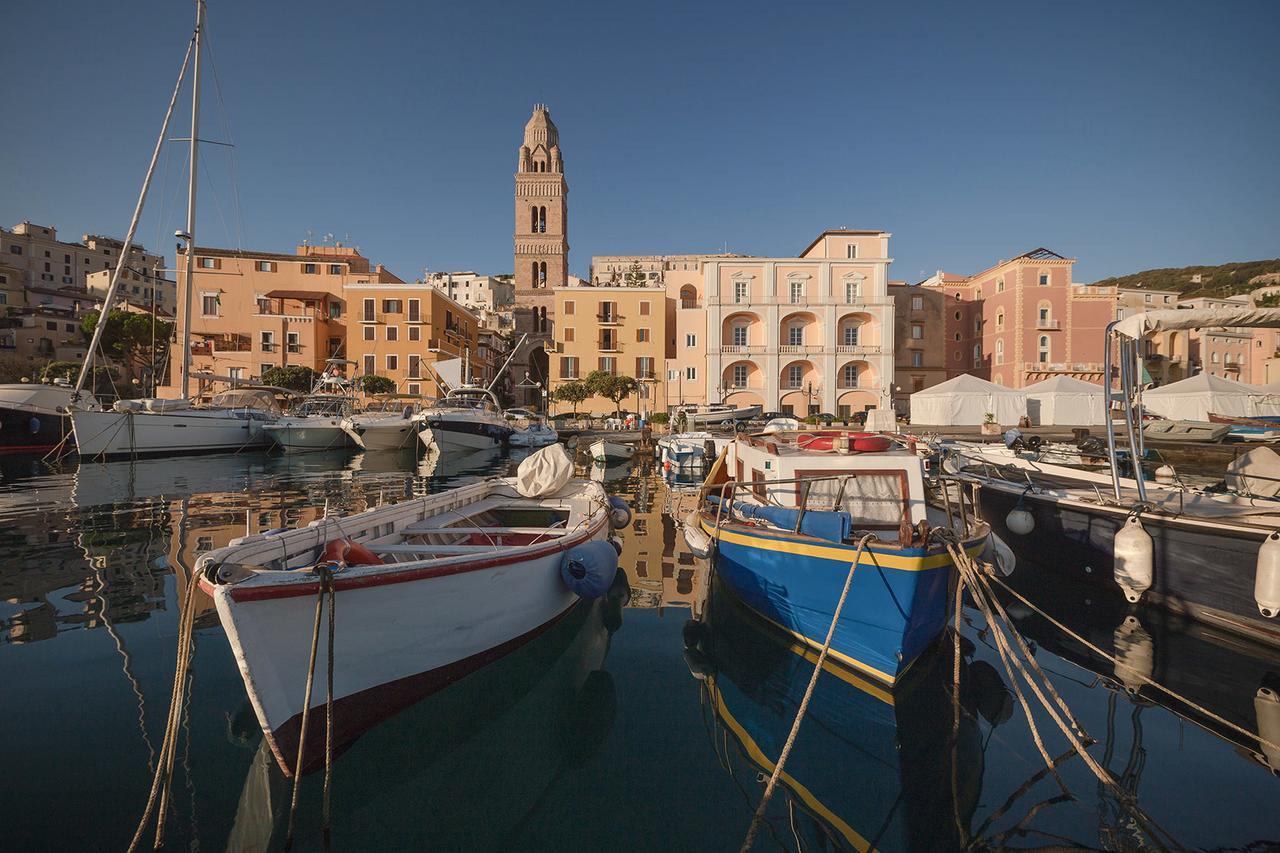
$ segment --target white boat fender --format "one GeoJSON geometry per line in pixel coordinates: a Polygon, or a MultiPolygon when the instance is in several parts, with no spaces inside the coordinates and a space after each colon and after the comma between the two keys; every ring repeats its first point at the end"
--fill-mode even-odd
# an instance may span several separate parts
{"type": "Polygon", "coordinates": [[[1129,694],[1136,696],[1154,673],[1154,644],[1152,638],[1136,617],[1129,615],[1117,627],[1114,634],[1114,652],[1116,660],[1114,674],[1117,680],[1122,683],[1129,694]]]}
{"type": "Polygon", "coordinates": [[[701,528],[698,511],[693,510],[686,517],[683,527],[684,538],[694,556],[700,559],[705,559],[710,556],[713,546],[712,540],[701,528]]]}
{"type": "Polygon", "coordinates": [[[1117,584],[1121,587],[1130,603],[1136,603],[1145,591],[1151,587],[1153,578],[1154,547],[1152,538],[1144,529],[1137,514],[1129,516],[1114,538],[1114,574],[1117,584]]]}
{"type": "MultiPolygon", "coordinates": [[[[1271,744],[1280,743],[1280,694],[1272,687],[1264,683],[1255,694],[1254,704],[1259,736],[1271,744]]],[[[1261,758],[1275,775],[1280,775],[1280,752],[1264,743],[1259,745],[1262,750],[1261,758]]]]}
{"type": "Polygon", "coordinates": [[[1176,480],[1176,470],[1170,465],[1165,464],[1156,469],[1154,473],[1155,482],[1162,484],[1173,484],[1176,480]]]}
{"type": "Polygon", "coordinates": [[[1030,534],[1035,528],[1035,518],[1025,507],[1021,496],[1007,515],[1005,520],[1006,528],[1011,532],[1017,535],[1024,536],[1030,534]]]}
{"type": "Polygon", "coordinates": [[[610,542],[599,540],[593,540],[571,548],[564,556],[561,566],[561,578],[569,589],[583,599],[595,599],[605,594],[612,585],[618,569],[618,553],[610,542]]]}
{"type": "Polygon", "coordinates": [[[620,558],[623,550],[623,543],[620,537],[615,536],[611,536],[608,540],[610,544],[615,550],[620,558]]]}
{"type": "Polygon", "coordinates": [[[1016,566],[1016,558],[1011,548],[998,536],[994,532],[990,532],[987,538],[982,555],[983,559],[994,564],[997,570],[1004,577],[1011,576],[1016,566]]]}
{"type": "Polygon", "coordinates": [[[610,508],[610,524],[615,529],[623,529],[630,525],[632,518],[632,511],[625,501],[621,497],[615,496],[610,496],[608,500],[610,508]]]}
{"type": "Polygon", "coordinates": [[[1280,610],[1280,532],[1272,532],[1264,541],[1260,547],[1256,565],[1255,584],[1255,601],[1262,615],[1267,618],[1274,618],[1280,610]]]}

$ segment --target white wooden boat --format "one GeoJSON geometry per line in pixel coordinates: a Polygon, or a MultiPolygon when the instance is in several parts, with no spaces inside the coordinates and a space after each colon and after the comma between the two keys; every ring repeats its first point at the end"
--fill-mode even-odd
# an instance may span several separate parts
{"type": "Polygon", "coordinates": [[[606,465],[612,465],[628,461],[635,455],[635,449],[633,445],[600,439],[590,445],[590,450],[593,462],[606,465]]]}
{"type": "Polygon", "coordinates": [[[729,424],[741,421],[746,421],[760,416],[762,412],[762,406],[758,405],[736,406],[721,403],[702,406],[693,406],[685,407],[682,411],[686,418],[688,426],[692,428],[729,424]]]}
{"type": "MultiPolygon", "coordinates": [[[[273,752],[286,774],[299,766],[297,750],[320,577],[317,566],[332,571],[336,593],[333,675],[335,740],[341,745],[393,713],[527,642],[565,614],[582,598],[602,594],[614,580],[620,546],[610,541],[612,528],[630,523],[630,511],[612,502],[598,483],[572,479],[572,464],[561,447],[554,445],[525,460],[517,477],[489,480],[341,518],[323,518],[302,529],[246,537],[202,556],[196,565],[203,590],[212,596],[241,672],[252,705],[273,752]],[[535,476],[551,467],[553,477],[535,476]]],[[[328,665],[326,642],[320,642],[312,707],[302,768],[313,767],[324,742],[324,683],[328,665]]]]}

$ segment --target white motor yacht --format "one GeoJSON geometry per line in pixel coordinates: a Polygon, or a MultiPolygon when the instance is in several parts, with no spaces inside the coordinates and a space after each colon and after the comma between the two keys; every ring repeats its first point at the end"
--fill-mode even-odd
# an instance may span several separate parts
{"type": "Polygon", "coordinates": [[[282,417],[272,423],[264,424],[263,428],[270,440],[285,452],[298,452],[337,449],[353,446],[355,442],[343,427],[343,419],[354,414],[351,398],[335,395],[315,395],[303,402],[294,413],[282,417]]]}
{"type": "Polygon", "coordinates": [[[417,398],[394,396],[384,401],[379,409],[349,416],[342,419],[341,427],[357,445],[367,450],[397,450],[409,446],[417,431],[417,398]]]}
{"type": "Polygon", "coordinates": [[[495,396],[490,390],[472,385],[465,385],[451,390],[433,407],[422,412],[418,418],[418,436],[425,446],[447,452],[451,450],[465,450],[470,451],[505,445],[515,431],[502,412],[495,396]]]}

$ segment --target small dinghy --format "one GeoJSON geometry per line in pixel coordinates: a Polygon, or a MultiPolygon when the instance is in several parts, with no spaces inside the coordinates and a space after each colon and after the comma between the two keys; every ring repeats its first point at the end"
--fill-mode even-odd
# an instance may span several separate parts
{"type": "Polygon", "coordinates": [[[590,450],[593,462],[605,465],[612,465],[629,461],[634,455],[636,449],[632,445],[600,439],[591,444],[590,450]]]}
{"type": "Polygon", "coordinates": [[[630,510],[596,483],[573,478],[573,462],[558,444],[535,453],[522,463],[516,477],[496,478],[348,516],[323,518],[304,528],[252,535],[202,556],[196,566],[202,589],[213,598],[259,721],[275,757],[286,774],[319,766],[325,742],[325,680],[329,665],[326,641],[319,642],[314,665],[315,681],[304,751],[299,759],[298,747],[319,597],[332,582],[334,593],[333,711],[334,745],[339,751],[377,722],[523,645],[568,613],[580,599],[601,596],[615,580],[620,549],[611,532],[630,523],[630,510]]]}
{"type": "Polygon", "coordinates": [[[1232,425],[1190,420],[1155,420],[1147,423],[1143,428],[1143,435],[1149,439],[1170,442],[1220,442],[1231,430],[1232,425]]]}

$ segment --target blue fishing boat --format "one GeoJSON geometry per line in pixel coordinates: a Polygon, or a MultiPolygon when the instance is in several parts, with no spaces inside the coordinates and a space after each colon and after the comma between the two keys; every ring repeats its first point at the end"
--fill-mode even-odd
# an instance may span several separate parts
{"type": "Polygon", "coordinates": [[[955,574],[947,543],[954,543],[975,556],[988,545],[989,526],[970,516],[927,506],[921,459],[878,435],[826,431],[819,433],[790,432],[737,437],[715,464],[703,489],[705,498],[685,523],[686,537],[694,551],[715,549],[715,571],[727,587],[760,616],[812,647],[822,648],[851,565],[857,562],[847,599],[834,632],[830,656],[884,684],[892,685],[947,625],[955,574]]]}

